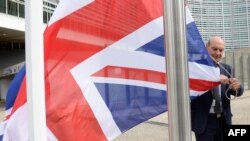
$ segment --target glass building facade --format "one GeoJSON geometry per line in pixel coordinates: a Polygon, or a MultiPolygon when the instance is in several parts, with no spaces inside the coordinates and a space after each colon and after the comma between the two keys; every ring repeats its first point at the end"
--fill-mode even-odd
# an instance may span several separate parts
{"type": "Polygon", "coordinates": [[[188,0],[188,5],[195,21],[201,34],[204,41],[207,41],[209,37],[216,35],[222,36],[226,43],[226,49],[237,48],[241,48],[250,47],[250,0],[188,0]]]}
{"type": "MultiPolygon", "coordinates": [[[[25,1],[23,0],[0,0],[0,13],[2,13],[15,16],[22,18],[25,18],[25,12],[24,7],[25,1]]],[[[47,24],[54,11],[58,2],[58,0],[43,0],[43,22],[47,24]]]]}

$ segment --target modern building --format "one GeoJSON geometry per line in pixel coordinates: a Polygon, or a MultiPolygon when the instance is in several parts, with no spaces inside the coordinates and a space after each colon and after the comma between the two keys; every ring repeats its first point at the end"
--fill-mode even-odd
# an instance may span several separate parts
{"type": "Polygon", "coordinates": [[[243,48],[250,47],[250,0],[188,0],[188,5],[190,9],[194,19],[205,42],[211,36],[215,35],[219,35],[223,37],[226,42],[226,49],[237,48],[243,48]]]}
{"type": "MultiPolygon", "coordinates": [[[[0,0],[0,100],[5,99],[5,95],[9,84],[13,78],[16,73],[20,70],[24,64],[25,58],[25,4],[25,0],[0,0]]],[[[59,1],[57,0],[43,0],[43,17],[44,27],[46,27],[46,23],[48,22],[54,11],[59,1]]]]}

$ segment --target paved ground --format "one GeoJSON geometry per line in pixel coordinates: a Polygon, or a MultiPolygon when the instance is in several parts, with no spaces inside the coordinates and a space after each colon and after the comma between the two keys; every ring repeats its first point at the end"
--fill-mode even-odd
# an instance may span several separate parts
{"type": "MultiPolygon", "coordinates": [[[[169,140],[168,125],[168,113],[166,112],[156,117],[151,119],[144,123],[143,123],[128,131],[114,140],[115,141],[163,141],[167,141],[169,140]]],[[[241,97],[232,100],[232,111],[234,116],[233,117],[233,124],[246,124],[250,125],[250,91],[245,91],[244,95],[241,97]]],[[[4,119],[4,110],[3,106],[0,106],[0,120],[4,119]]],[[[192,136],[192,140],[195,141],[194,136],[192,136]]]]}

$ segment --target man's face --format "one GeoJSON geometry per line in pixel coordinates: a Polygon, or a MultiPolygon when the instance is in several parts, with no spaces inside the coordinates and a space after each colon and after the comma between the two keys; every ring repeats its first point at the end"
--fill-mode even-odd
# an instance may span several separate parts
{"type": "Polygon", "coordinates": [[[224,51],[224,41],[220,39],[216,39],[218,38],[211,40],[209,45],[207,47],[208,51],[211,56],[212,57],[213,57],[215,61],[220,62],[222,58],[224,51]]]}

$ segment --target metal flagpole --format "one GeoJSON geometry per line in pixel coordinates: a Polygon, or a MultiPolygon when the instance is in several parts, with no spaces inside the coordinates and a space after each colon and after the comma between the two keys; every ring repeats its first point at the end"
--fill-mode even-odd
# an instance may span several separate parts
{"type": "Polygon", "coordinates": [[[27,91],[27,100],[29,123],[29,140],[34,141],[46,141],[46,129],[45,106],[45,101],[44,78],[44,66],[43,43],[43,0],[25,0],[25,42],[26,48],[25,46],[26,60],[26,69],[27,91]]]}
{"type": "Polygon", "coordinates": [[[184,0],[164,0],[164,26],[166,53],[167,77],[168,107],[169,123],[169,127],[170,141],[191,141],[190,103],[189,92],[189,85],[188,70],[187,59],[186,36],[185,11],[184,4],[184,0]]]}

